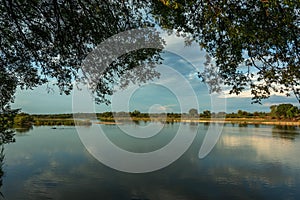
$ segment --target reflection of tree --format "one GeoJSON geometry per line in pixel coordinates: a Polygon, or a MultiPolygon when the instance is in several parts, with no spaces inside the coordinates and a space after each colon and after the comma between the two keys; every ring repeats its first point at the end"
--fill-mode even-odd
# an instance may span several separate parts
{"type": "Polygon", "coordinates": [[[33,129],[33,126],[31,125],[25,125],[27,126],[18,127],[14,127],[14,131],[15,129],[16,133],[21,133],[19,134],[24,133],[25,133],[33,129]]]}
{"type": "MultiPolygon", "coordinates": [[[[19,110],[12,110],[8,111],[5,111],[0,113],[0,189],[2,185],[2,177],[4,173],[3,168],[2,170],[4,159],[4,144],[8,143],[13,142],[15,141],[14,136],[14,131],[12,130],[13,122],[14,117],[18,111],[19,110]]],[[[1,191],[0,194],[2,195],[1,191]]]]}
{"type": "Polygon", "coordinates": [[[293,140],[297,138],[299,134],[299,129],[297,127],[293,126],[277,125],[272,128],[272,133],[273,137],[279,138],[293,140]]]}
{"type": "Polygon", "coordinates": [[[248,124],[246,123],[239,123],[238,126],[241,127],[248,127],[248,124]]]}
{"type": "MultiPolygon", "coordinates": [[[[5,157],[4,154],[4,149],[2,145],[1,144],[0,155],[0,190],[2,186],[3,185],[3,181],[2,178],[4,174],[3,168],[4,158],[5,157]]],[[[0,195],[3,196],[2,192],[0,191],[0,195]]]]}

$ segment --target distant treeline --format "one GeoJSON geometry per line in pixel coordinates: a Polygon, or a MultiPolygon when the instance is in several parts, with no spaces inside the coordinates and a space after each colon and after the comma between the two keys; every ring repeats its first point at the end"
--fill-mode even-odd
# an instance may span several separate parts
{"type": "Polygon", "coordinates": [[[133,112],[110,112],[96,113],[56,114],[41,114],[43,115],[36,114],[30,115],[26,113],[20,113],[15,116],[14,121],[14,126],[47,125],[67,125],[74,126],[75,124],[74,118],[76,121],[76,125],[91,125],[90,121],[96,118],[102,121],[115,121],[115,118],[126,120],[126,119],[130,118],[134,120],[141,120],[148,121],[152,120],[165,118],[169,121],[179,121],[182,119],[194,119],[223,118],[251,118],[274,119],[300,121],[300,112],[299,108],[290,104],[280,104],[278,105],[272,105],[270,108],[270,112],[250,112],[239,110],[235,113],[236,112],[229,113],[221,112],[215,113],[208,110],[205,110],[199,113],[197,109],[194,108],[190,109],[188,113],[143,113],[135,109],[133,112]]]}
{"type": "Polygon", "coordinates": [[[251,112],[239,110],[235,113],[235,112],[230,113],[222,112],[215,113],[208,110],[204,110],[203,112],[198,113],[198,110],[194,108],[190,109],[188,113],[143,113],[137,110],[128,113],[126,112],[111,112],[97,113],[97,117],[100,119],[105,119],[124,118],[128,117],[135,118],[139,118],[143,119],[152,118],[160,118],[165,117],[173,119],[204,118],[204,119],[209,118],[253,118],[276,119],[281,119],[300,120],[300,112],[299,108],[290,104],[280,104],[278,105],[272,105],[270,108],[271,112],[258,112],[260,111],[251,112]]]}
{"type": "Polygon", "coordinates": [[[25,113],[18,113],[14,118],[13,123],[15,128],[26,127],[31,127],[32,125],[39,126],[47,125],[48,126],[61,126],[59,125],[70,126],[79,125],[84,126],[88,126],[92,124],[89,120],[74,120],[72,114],[57,114],[53,115],[49,114],[45,115],[35,115],[37,114],[32,115],[25,113]]]}
{"type": "Polygon", "coordinates": [[[46,119],[68,119],[73,118],[73,114],[33,114],[31,115],[33,118],[46,119]]]}

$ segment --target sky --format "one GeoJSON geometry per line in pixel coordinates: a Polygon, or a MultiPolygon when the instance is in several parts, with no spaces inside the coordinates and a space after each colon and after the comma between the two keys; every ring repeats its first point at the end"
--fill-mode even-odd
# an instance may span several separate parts
{"type": "Polygon", "coordinates": [[[161,77],[140,85],[129,85],[129,87],[123,90],[117,89],[116,93],[111,97],[112,104],[108,106],[104,105],[96,105],[92,100],[84,86],[79,90],[75,89],[72,95],[60,95],[57,88],[50,92],[48,92],[45,85],[36,88],[32,90],[17,90],[15,101],[12,105],[12,108],[21,108],[23,112],[34,114],[45,114],[83,112],[98,112],[113,111],[117,112],[124,111],[126,112],[136,110],[147,113],[171,112],[178,113],[188,112],[189,109],[196,108],[201,112],[205,110],[210,110],[216,112],[235,112],[238,110],[269,112],[269,107],[274,104],[287,103],[298,104],[294,96],[287,97],[280,94],[272,94],[270,98],[262,101],[262,104],[251,104],[251,92],[247,90],[239,95],[228,95],[229,87],[222,87],[223,92],[219,94],[210,94],[207,85],[201,81],[197,76],[197,72],[203,70],[205,59],[205,52],[200,49],[199,45],[194,43],[190,46],[186,46],[183,39],[174,35],[162,34],[166,42],[166,47],[162,56],[164,60],[162,64],[156,67],[161,77]]]}

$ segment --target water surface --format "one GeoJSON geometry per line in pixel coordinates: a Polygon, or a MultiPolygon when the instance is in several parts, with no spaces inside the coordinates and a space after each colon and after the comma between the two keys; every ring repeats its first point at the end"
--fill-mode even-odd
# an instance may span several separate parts
{"type": "MultiPolygon", "coordinates": [[[[117,171],[102,164],[90,155],[82,144],[74,127],[61,127],[57,129],[51,129],[51,127],[35,127],[28,132],[17,134],[15,143],[5,145],[5,158],[3,167],[4,173],[1,191],[4,198],[10,200],[19,200],[68,199],[76,200],[95,199],[161,199],[165,200],[200,199],[300,199],[300,147],[299,128],[267,126],[262,125],[258,126],[250,125],[246,127],[228,124],[224,128],[220,139],[215,147],[209,155],[203,159],[198,159],[198,153],[208,126],[200,123],[198,133],[193,144],[181,158],[167,167],[158,171],[144,174],[131,174],[117,171]]],[[[101,125],[112,142],[125,149],[136,152],[146,152],[158,149],[167,144],[174,136],[179,124],[167,124],[159,134],[147,139],[139,139],[124,135],[116,125],[101,125]]],[[[194,125],[184,124],[186,133],[198,127],[194,125]]],[[[126,124],[134,130],[136,124],[126,124]]]]}

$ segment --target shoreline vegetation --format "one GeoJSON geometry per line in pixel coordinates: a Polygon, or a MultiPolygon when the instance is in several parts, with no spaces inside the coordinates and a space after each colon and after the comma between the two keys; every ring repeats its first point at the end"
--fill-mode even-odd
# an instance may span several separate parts
{"type": "MultiPolygon", "coordinates": [[[[91,126],[93,123],[96,124],[112,125],[129,123],[150,122],[163,123],[167,124],[178,123],[189,123],[193,124],[198,123],[203,123],[236,124],[241,126],[252,125],[269,125],[292,126],[300,126],[300,120],[290,120],[286,119],[284,120],[261,118],[200,118],[177,118],[163,117],[159,116],[146,118],[147,117],[114,117],[116,118],[106,117],[108,118],[102,117],[96,119],[98,120],[93,120],[86,118],[81,120],[77,120],[72,118],[72,113],[70,118],[40,118],[39,116],[35,116],[33,121],[29,122],[30,123],[17,124],[16,123],[14,127],[18,129],[22,129],[23,127],[40,126],[91,126]]],[[[80,113],[83,115],[91,115],[86,113],[80,113]]]]}
{"type": "Polygon", "coordinates": [[[14,128],[37,126],[91,126],[93,123],[110,125],[115,124],[119,124],[132,122],[137,123],[141,121],[148,122],[171,123],[213,123],[238,124],[242,126],[251,124],[256,125],[271,125],[294,126],[300,126],[300,112],[299,108],[290,104],[281,104],[279,105],[274,105],[270,107],[271,111],[269,113],[263,112],[250,112],[239,110],[235,113],[226,113],[224,112],[214,113],[208,110],[198,113],[198,109],[191,108],[188,113],[141,113],[140,111],[136,110],[132,112],[114,112],[92,113],[46,114],[34,114],[20,113],[15,116],[14,121],[14,128]]]}
{"type": "Polygon", "coordinates": [[[300,121],[283,120],[256,118],[209,118],[211,119],[203,118],[188,118],[184,119],[164,118],[157,118],[153,119],[147,118],[132,118],[128,117],[130,118],[101,118],[99,122],[96,122],[96,124],[119,124],[131,122],[136,122],[140,121],[149,122],[172,123],[219,123],[232,124],[249,125],[253,124],[254,125],[273,125],[294,126],[300,126],[300,121]]]}

